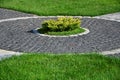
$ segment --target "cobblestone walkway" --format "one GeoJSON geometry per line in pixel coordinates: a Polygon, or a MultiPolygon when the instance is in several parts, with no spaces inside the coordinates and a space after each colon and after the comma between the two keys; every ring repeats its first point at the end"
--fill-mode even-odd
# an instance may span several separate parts
{"type": "MultiPolygon", "coordinates": [[[[57,37],[51,38],[53,37],[46,37],[34,34],[29,31],[31,30],[40,27],[41,22],[44,20],[52,18],[57,18],[55,17],[39,17],[34,15],[28,14],[23,13],[15,11],[3,9],[0,9],[0,49],[18,52],[43,52],[60,53],[64,53],[62,52],[68,53],[68,52],[72,53],[91,52],[99,52],[112,51],[116,49],[117,53],[120,53],[119,49],[120,47],[120,13],[110,14],[101,16],[97,16],[93,18],[82,18],[82,27],[86,28],[90,30],[90,33],[86,35],[74,37],[64,37],[66,38],[57,37]]],[[[0,55],[3,55],[4,51],[3,53],[2,50],[0,50],[0,55]]],[[[8,52],[7,52],[8,54],[10,53],[8,52]]]]}
{"type": "Polygon", "coordinates": [[[120,22],[120,12],[116,13],[110,14],[99,16],[94,17],[100,19],[98,18],[103,19],[114,21],[120,22]]]}

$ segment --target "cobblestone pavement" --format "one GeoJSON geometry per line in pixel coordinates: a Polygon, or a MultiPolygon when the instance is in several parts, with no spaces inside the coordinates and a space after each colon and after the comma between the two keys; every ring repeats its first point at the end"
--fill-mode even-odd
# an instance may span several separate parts
{"type": "Polygon", "coordinates": [[[116,13],[110,14],[99,16],[94,17],[96,18],[104,19],[108,20],[120,22],[120,12],[116,13]]]}
{"type": "MultiPolygon", "coordinates": [[[[20,12],[9,10],[0,9],[0,20],[13,18],[22,17],[32,17],[27,19],[21,19],[2,22],[0,24],[0,49],[8,50],[18,52],[41,52],[60,53],[68,53],[68,52],[72,53],[91,52],[97,52],[108,51],[120,48],[120,23],[119,21],[120,17],[119,12],[117,18],[118,22],[114,20],[114,21],[105,20],[102,18],[101,17],[103,16],[92,18],[82,18],[82,24],[81,26],[90,30],[90,33],[86,35],[74,37],[63,37],[65,38],[59,37],[46,37],[34,34],[30,32],[33,29],[40,27],[42,21],[48,19],[49,19],[49,17],[45,18],[46,17],[40,18],[32,18],[34,16],[34,15],[22,13],[20,12]],[[119,20],[118,18],[119,16],[119,20]]],[[[106,17],[107,20],[109,18],[107,17],[106,17]]],[[[116,12],[115,14],[117,14],[116,12]]],[[[105,16],[103,17],[105,18],[105,16]]]]}
{"type": "Polygon", "coordinates": [[[27,14],[20,12],[11,10],[3,9],[0,8],[0,19],[4,19],[13,18],[20,17],[33,16],[32,14],[27,14]]]}

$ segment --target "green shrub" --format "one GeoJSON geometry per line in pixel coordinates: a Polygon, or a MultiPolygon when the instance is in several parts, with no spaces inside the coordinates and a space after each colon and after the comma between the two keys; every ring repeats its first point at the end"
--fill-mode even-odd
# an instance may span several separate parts
{"type": "Polygon", "coordinates": [[[47,20],[42,23],[42,31],[47,32],[56,32],[69,31],[74,30],[78,28],[80,28],[80,23],[81,23],[80,19],[71,17],[61,17],[56,20],[52,20],[54,19],[47,20]]]}

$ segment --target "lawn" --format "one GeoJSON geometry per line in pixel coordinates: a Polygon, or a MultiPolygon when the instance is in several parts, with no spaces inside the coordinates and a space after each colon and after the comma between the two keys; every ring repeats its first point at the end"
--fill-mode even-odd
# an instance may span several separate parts
{"type": "Polygon", "coordinates": [[[94,16],[101,15],[109,13],[118,12],[120,12],[120,0],[0,0],[0,7],[5,8],[13,9],[15,10],[31,13],[36,14],[41,16],[43,15],[48,16],[53,15],[57,16],[55,15],[71,15],[88,16],[94,16]]]}
{"type": "Polygon", "coordinates": [[[65,54],[61,55],[49,54],[23,54],[25,55],[18,56],[14,56],[7,59],[2,59],[4,60],[0,61],[0,80],[120,80],[120,59],[118,58],[109,57],[96,54],[81,54],[83,55],[77,54],[69,54],[71,55],[65,54]]]}
{"type": "Polygon", "coordinates": [[[79,34],[81,33],[81,34],[86,31],[82,28],[77,28],[77,29],[70,31],[57,32],[50,32],[46,33],[49,35],[62,36],[66,36],[79,34]]]}

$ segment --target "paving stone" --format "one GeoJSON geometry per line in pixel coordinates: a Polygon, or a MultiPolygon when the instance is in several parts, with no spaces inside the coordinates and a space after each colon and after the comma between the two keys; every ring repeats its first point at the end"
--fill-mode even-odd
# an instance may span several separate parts
{"type": "MultiPolygon", "coordinates": [[[[61,53],[68,53],[68,52],[72,53],[91,52],[98,52],[107,51],[115,49],[120,48],[120,22],[105,20],[98,18],[100,19],[90,18],[83,18],[82,20],[82,24],[81,26],[90,30],[90,32],[89,34],[75,37],[64,37],[66,38],[58,37],[50,37],[37,35],[30,32],[33,29],[37,29],[35,28],[41,27],[41,22],[42,22],[47,19],[51,19],[48,17],[46,18],[42,17],[44,18],[32,19],[21,20],[1,22],[0,25],[0,49],[10,50],[20,52],[42,52],[61,53]]],[[[17,17],[32,16],[34,15],[28,14],[27,14],[15,11],[9,10],[0,9],[0,19],[4,19],[17,17]]],[[[119,18],[115,19],[118,20],[118,19],[119,18]]]]}
{"type": "Polygon", "coordinates": [[[0,27],[2,31],[1,32],[2,35],[0,35],[0,48],[2,49],[15,51],[24,52],[46,52],[57,53],[61,53],[65,52],[66,53],[71,52],[75,53],[86,52],[91,52],[96,51],[94,52],[106,51],[118,48],[120,48],[120,35],[119,37],[120,31],[120,23],[118,22],[105,20],[88,18],[83,18],[82,21],[82,27],[87,28],[90,30],[90,33],[82,36],[72,37],[68,37],[64,38],[58,37],[54,38],[41,36],[36,34],[35,34],[28,32],[33,29],[38,28],[41,24],[42,21],[46,19],[33,19],[21,20],[4,22],[0,23],[0,27]]]}
{"type": "Polygon", "coordinates": [[[5,9],[0,8],[0,19],[5,19],[18,17],[22,17],[33,16],[33,14],[28,14],[16,11],[5,9]]]}
{"type": "Polygon", "coordinates": [[[120,12],[115,13],[109,14],[98,16],[93,17],[96,18],[97,18],[109,20],[116,21],[120,22],[120,12]]]}

